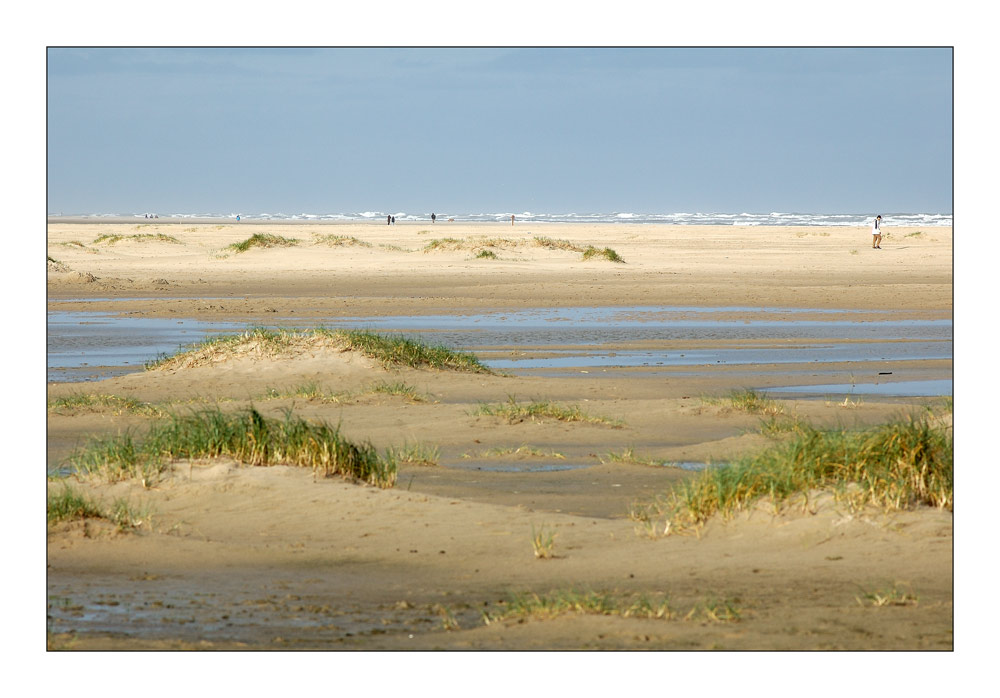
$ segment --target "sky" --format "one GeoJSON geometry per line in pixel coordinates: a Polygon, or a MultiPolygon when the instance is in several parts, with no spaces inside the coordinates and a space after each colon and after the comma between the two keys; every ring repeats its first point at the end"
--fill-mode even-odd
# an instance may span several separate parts
{"type": "Polygon", "coordinates": [[[370,211],[416,214],[521,212],[550,213],[800,212],[805,213],[951,213],[953,188],[953,50],[949,48],[61,48],[46,48],[47,212],[52,213],[354,213],[370,211]]]}

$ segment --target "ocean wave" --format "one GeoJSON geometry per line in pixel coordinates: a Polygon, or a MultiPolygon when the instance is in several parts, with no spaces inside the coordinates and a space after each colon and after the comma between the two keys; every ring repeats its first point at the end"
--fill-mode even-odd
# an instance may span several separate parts
{"type": "MultiPolygon", "coordinates": [[[[542,223],[582,223],[709,225],[761,226],[835,226],[856,227],[870,226],[875,214],[844,213],[746,212],[737,213],[711,212],[646,213],[622,211],[607,213],[534,213],[526,211],[521,213],[503,212],[454,213],[438,212],[435,217],[440,220],[454,219],[459,222],[509,222],[512,214],[519,222],[542,223]]],[[[242,220],[342,222],[379,220],[391,215],[402,221],[430,221],[430,212],[413,214],[402,212],[363,211],[331,213],[239,213],[242,220]]],[[[952,215],[941,213],[881,213],[885,227],[947,227],[953,224],[952,215]]],[[[236,220],[237,213],[157,213],[159,219],[187,219],[236,220]]],[[[90,213],[86,214],[48,214],[52,217],[117,218],[123,217],[144,218],[150,213],[90,213]]]]}

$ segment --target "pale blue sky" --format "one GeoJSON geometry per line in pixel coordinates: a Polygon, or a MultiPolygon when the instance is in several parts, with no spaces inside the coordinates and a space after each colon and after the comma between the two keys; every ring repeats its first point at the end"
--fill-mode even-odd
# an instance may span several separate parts
{"type": "Polygon", "coordinates": [[[484,49],[48,49],[47,53],[48,212],[55,213],[347,213],[364,211],[477,213],[511,211],[564,212],[952,212],[952,53],[951,49],[680,49],[484,49]]]}

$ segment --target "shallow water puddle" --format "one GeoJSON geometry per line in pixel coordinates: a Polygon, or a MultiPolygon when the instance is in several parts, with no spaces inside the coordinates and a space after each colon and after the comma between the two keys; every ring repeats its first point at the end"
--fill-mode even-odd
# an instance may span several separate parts
{"type": "MultiPolygon", "coordinates": [[[[778,364],[952,359],[952,320],[895,319],[893,313],[839,310],[731,307],[711,308],[641,306],[621,308],[556,308],[464,315],[338,318],[312,323],[332,328],[361,328],[398,332],[432,343],[480,353],[485,364],[500,370],[534,369],[778,364]],[[704,342],[704,346],[680,350],[656,344],[704,342]],[[652,345],[644,350],[623,347],[640,342],[652,345]],[[525,357],[510,357],[512,346],[525,357]],[[579,347],[574,350],[556,349],[567,346],[579,347]]],[[[243,331],[247,323],[125,317],[108,313],[55,311],[48,313],[48,381],[96,380],[141,369],[144,363],[215,334],[243,331]]]]}
{"type": "Polygon", "coordinates": [[[47,313],[47,355],[48,381],[98,380],[112,376],[142,370],[144,362],[156,359],[160,355],[174,352],[185,345],[197,342],[212,334],[239,331],[246,328],[244,323],[211,322],[156,318],[120,317],[105,313],[52,311],[47,313]]]}
{"type": "Polygon", "coordinates": [[[762,392],[779,393],[793,393],[807,395],[872,395],[902,397],[940,397],[953,395],[953,381],[948,379],[904,381],[875,383],[847,383],[775,387],[761,389],[762,392]]]}

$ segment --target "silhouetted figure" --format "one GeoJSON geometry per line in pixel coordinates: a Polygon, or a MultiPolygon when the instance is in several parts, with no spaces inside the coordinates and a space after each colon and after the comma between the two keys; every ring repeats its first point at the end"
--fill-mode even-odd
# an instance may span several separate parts
{"type": "Polygon", "coordinates": [[[387,215],[387,226],[390,225],[391,225],[392,219],[393,218],[389,215],[387,215]]]}
{"type": "Polygon", "coordinates": [[[511,216],[511,224],[513,227],[515,219],[515,215],[513,213],[511,216]]]}
{"type": "Polygon", "coordinates": [[[431,215],[432,224],[435,223],[436,219],[436,215],[437,214],[433,213],[431,215]]]}

